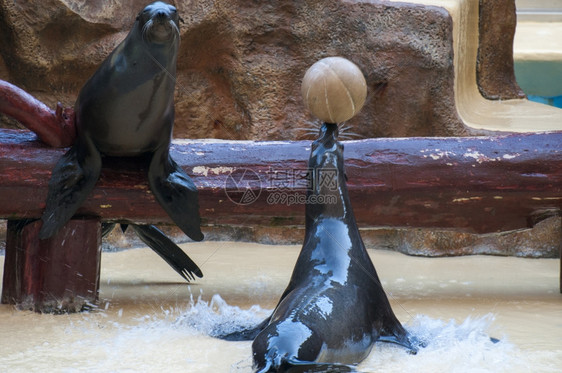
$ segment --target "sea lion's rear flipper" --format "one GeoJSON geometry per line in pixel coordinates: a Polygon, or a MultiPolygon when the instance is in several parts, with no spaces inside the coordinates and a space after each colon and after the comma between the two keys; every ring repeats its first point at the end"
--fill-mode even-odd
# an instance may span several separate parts
{"type": "Polygon", "coordinates": [[[204,276],[200,269],[182,249],[178,246],[161,231],[153,225],[141,225],[131,224],[131,226],[142,241],[146,244],[166,261],[171,267],[187,281],[195,280],[195,276],[200,278],[204,276]]]}
{"type": "Polygon", "coordinates": [[[113,223],[103,222],[101,225],[101,234],[102,238],[106,237],[114,228],[116,224],[117,223],[113,223]]]}
{"type": "Polygon", "coordinates": [[[198,193],[196,188],[191,178],[170,158],[167,148],[156,152],[151,161],[148,173],[149,185],[157,200],[164,209],[181,230],[189,236],[193,241],[201,241],[204,237],[200,229],[200,225],[201,221],[199,212],[198,193]]]}
{"type": "Polygon", "coordinates": [[[340,364],[328,363],[301,362],[297,360],[293,360],[282,365],[283,372],[292,373],[311,373],[316,372],[329,373],[352,372],[357,372],[355,368],[352,366],[340,364]]]}
{"type": "MultiPolygon", "coordinates": [[[[102,238],[106,237],[114,228],[117,224],[118,223],[108,222],[102,222],[102,229],[101,227],[102,233],[102,238]]],[[[125,233],[128,227],[128,223],[120,223],[120,228],[123,234],[124,233],[125,233]]]]}
{"type": "Polygon", "coordinates": [[[101,157],[99,153],[92,144],[75,144],[60,159],[53,170],[49,185],[46,207],[43,213],[42,218],[43,224],[39,234],[39,239],[46,239],[53,236],[57,231],[69,221],[93,189],[100,175],[102,162],[101,157]]]}

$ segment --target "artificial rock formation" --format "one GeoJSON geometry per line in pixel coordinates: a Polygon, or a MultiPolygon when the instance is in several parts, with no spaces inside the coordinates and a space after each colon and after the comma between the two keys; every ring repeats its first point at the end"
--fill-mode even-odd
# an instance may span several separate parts
{"type": "Polygon", "coordinates": [[[516,25],[516,9],[514,0],[479,0],[479,44],[477,64],[477,81],[480,92],[486,99],[512,99],[523,98],[526,96],[515,80],[513,54],[513,44],[516,25]]]}
{"type": "MultiPolygon", "coordinates": [[[[318,122],[305,109],[301,99],[300,86],[302,77],[309,66],[323,57],[341,55],[355,62],[365,74],[368,86],[367,102],[361,113],[349,122],[354,132],[364,137],[461,136],[475,133],[464,126],[455,109],[452,28],[451,17],[444,8],[378,0],[323,0],[259,2],[236,0],[177,0],[176,5],[184,21],[181,29],[182,41],[178,61],[175,138],[212,138],[266,140],[294,140],[304,138],[304,133],[318,122]]],[[[127,0],[107,2],[75,0],[14,1],[0,0],[0,77],[26,90],[54,109],[58,100],[66,107],[72,107],[81,87],[102,61],[128,33],[136,15],[150,0],[127,0]]],[[[536,249],[530,243],[538,230],[486,236],[429,230],[368,228],[362,233],[371,247],[386,247],[412,254],[427,255],[453,255],[471,253],[490,253],[504,255],[552,256],[560,232],[558,219],[542,225],[540,238],[535,241],[536,249]]],[[[522,96],[513,76],[512,46],[515,18],[514,0],[480,0],[480,32],[477,79],[481,93],[487,98],[516,98],[522,96]]],[[[300,242],[302,231],[296,228],[267,226],[229,227],[208,227],[208,239],[247,239],[269,243],[300,242]]],[[[0,126],[17,126],[16,122],[0,114],[0,126]]]]}
{"type": "MultiPolygon", "coordinates": [[[[175,137],[269,140],[292,140],[302,138],[305,130],[318,123],[305,109],[300,96],[300,85],[303,74],[310,65],[323,57],[341,55],[355,62],[365,74],[369,93],[363,111],[349,122],[354,132],[364,137],[456,136],[469,134],[455,111],[453,92],[454,78],[451,16],[443,8],[395,2],[327,0],[259,2],[217,0],[187,1],[175,1],[184,22],[181,28],[182,41],[178,61],[175,137]]],[[[60,100],[64,106],[72,106],[80,88],[101,62],[129,31],[137,13],[148,1],[88,2],[77,0],[49,0],[38,2],[0,1],[0,78],[21,87],[52,107],[60,100]]],[[[495,24],[505,22],[502,18],[493,20],[495,24]]]]}
{"type": "MultiPolygon", "coordinates": [[[[562,226],[560,217],[552,217],[540,222],[531,228],[495,233],[480,234],[454,231],[450,230],[421,228],[417,229],[399,228],[371,228],[359,229],[367,249],[383,249],[396,251],[409,255],[433,257],[484,254],[490,255],[538,258],[556,258],[560,256],[560,234],[562,226]]],[[[292,226],[212,226],[204,228],[207,241],[238,241],[257,242],[265,244],[291,244],[298,245],[302,244],[304,236],[304,228],[292,226]]],[[[133,247],[146,247],[131,230],[124,234],[117,228],[105,239],[103,248],[107,251],[116,251],[133,247]]],[[[185,242],[185,235],[177,228],[173,226],[165,226],[164,232],[178,242],[185,242]]],[[[0,224],[0,237],[2,237],[2,228],[0,224]]]]}

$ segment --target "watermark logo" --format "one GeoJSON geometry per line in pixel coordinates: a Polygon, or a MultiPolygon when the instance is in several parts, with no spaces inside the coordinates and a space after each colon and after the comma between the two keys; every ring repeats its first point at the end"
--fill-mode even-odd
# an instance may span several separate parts
{"type": "Polygon", "coordinates": [[[295,192],[285,192],[275,191],[277,192],[270,193],[267,198],[267,203],[271,205],[280,204],[289,206],[297,204],[337,204],[337,197],[334,195],[312,195],[306,195],[301,193],[295,192]]]}
{"type": "Polygon", "coordinates": [[[338,169],[322,169],[317,171],[314,175],[315,181],[319,188],[330,191],[336,191],[338,188],[338,169]]]}
{"type": "Polygon", "coordinates": [[[233,203],[241,205],[248,205],[254,203],[259,198],[262,189],[261,184],[261,179],[257,173],[250,169],[241,168],[243,169],[237,169],[230,173],[226,180],[224,189],[227,196],[233,203]]]}
{"type": "Polygon", "coordinates": [[[234,171],[227,177],[224,189],[227,196],[234,204],[247,205],[254,203],[265,189],[268,194],[266,201],[270,205],[279,204],[287,205],[304,204],[337,204],[337,195],[330,193],[338,189],[338,169],[312,169],[308,168],[296,169],[276,169],[270,168],[264,175],[265,181],[261,179],[259,174],[250,169],[241,168],[234,171]],[[321,194],[308,194],[315,185],[317,190],[323,190],[321,194]]]}

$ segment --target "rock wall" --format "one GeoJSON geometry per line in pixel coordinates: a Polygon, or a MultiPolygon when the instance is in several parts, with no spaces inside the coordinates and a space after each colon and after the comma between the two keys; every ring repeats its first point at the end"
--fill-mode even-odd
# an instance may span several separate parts
{"type": "MultiPolygon", "coordinates": [[[[560,234],[562,226],[560,217],[551,217],[540,222],[532,228],[504,232],[497,234],[485,234],[463,233],[447,230],[432,229],[382,228],[369,228],[361,229],[361,236],[367,248],[382,249],[396,251],[409,255],[433,257],[471,255],[479,254],[536,258],[557,258],[560,254],[560,234]]],[[[290,244],[301,245],[304,238],[304,227],[225,226],[203,227],[207,241],[232,241],[255,242],[266,244],[290,244]]],[[[116,251],[133,247],[146,247],[134,234],[132,230],[128,230],[124,235],[119,228],[115,228],[104,240],[103,248],[107,251],[116,251]]],[[[162,229],[177,242],[186,242],[186,237],[178,228],[170,226],[162,229]]],[[[2,234],[2,227],[0,223],[0,237],[2,234]]]]}
{"type": "Polygon", "coordinates": [[[477,84],[483,97],[496,100],[524,98],[525,94],[516,82],[514,70],[513,45],[517,19],[514,0],[479,0],[479,45],[477,61],[477,84]]]}
{"type": "MultiPolygon", "coordinates": [[[[454,80],[452,34],[452,20],[444,8],[373,0],[323,0],[254,2],[238,0],[179,0],[175,3],[184,21],[181,27],[182,42],[178,60],[175,137],[268,140],[294,140],[306,138],[306,133],[319,122],[305,111],[300,95],[300,83],[306,68],[322,57],[341,55],[353,61],[364,71],[368,85],[367,103],[361,113],[349,122],[352,132],[364,137],[457,136],[468,134],[454,107],[454,80]]],[[[29,1],[0,0],[0,78],[20,86],[52,107],[59,101],[66,106],[72,106],[80,88],[101,62],[125,37],[134,22],[136,13],[151,1],[126,0],[114,1],[55,0],[29,1]]],[[[385,247],[416,255],[454,255],[472,253],[490,253],[502,255],[556,256],[561,221],[554,219],[532,230],[495,235],[481,236],[431,230],[380,229],[362,232],[369,247],[385,247]]],[[[516,22],[514,0],[480,0],[480,41],[478,61],[478,83],[484,96],[490,98],[513,98],[522,96],[513,76],[512,42],[516,22]]],[[[299,243],[302,239],[302,229],[278,229],[274,227],[206,227],[208,239],[249,240],[268,243],[299,243]]],[[[0,125],[13,126],[17,124],[0,115],[0,125]]],[[[170,226],[169,233],[179,239],[183,237],[170,226]]]]}
{"type": "MultiPolygon", "coordinates": [[[[369,92],[366,105],[360,114],[349,122],[354,133],[364,137],[438,136],[467,135],[466,130],[454,108],[453,73],[452,20],[444,9],[432,6],[380,1],[313,0],[299,1],[251,2],[240,0],[175,1],[184,22],[181,28],[182,41],[178,61],[175,137],[271,140],[303,139],[307,130],[319,122],[305,111],[300,95],[300,83],[305,70],[317,60],[326,56],[341,55],[355,62],[366,75],[369,92]]],[[[101,62],[126,35],[134,21],[137,12],[148,2],[135,0],[90,2],[79,0],[50,0],[29,2],[0,0],[0,77],[25,89],[52,107],[59,100],[66,106],[72,106],[80,88],[101,62]]]]}

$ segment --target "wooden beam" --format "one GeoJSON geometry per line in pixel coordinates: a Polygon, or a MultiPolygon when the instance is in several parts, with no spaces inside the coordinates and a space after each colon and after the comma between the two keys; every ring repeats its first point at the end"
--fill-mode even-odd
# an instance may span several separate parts
{"type": "MultiPolygon", "coordinates": [[[[560,292],[562,295],[562,230],[560,230],[560,292]]],[[[562,220],[562,216],[560,216],[561,221],[562,220]]]]}
{"type": "MultiPolygon", "coordinates": [[[[562,208],[562,132],[489,137],[376,139],[344,142],[348,185],[355,214],[360,226],[393,226],[450,228],[479,233],[511,230],[530,226],[542,216],[549,216],[562,208]]],[[[311,141],[283,142],[261,142],[194,140],[173,142],[171,155],[192,177],[199,190],[201,215],[205,224],[264,225],[301,225],[304,221],[305,176],[311,141]]],[[[47,148],[28,131],[0,130],[0,219],[39,218],[44,207],[48,182],[52,168],[65,149],[47,148]]],[[[155,201],[146,181],[146,166],[141,160],[105,158],[101,177],[93,193],[79,210],[79,215],[100,217],[103,221],[125,219],[137,222],[171,223],[170,219],[155,201]]]]}
{"type": "Polygon", "coordinates": [[[6,81],[0,80],[0,113],[3,113],[17,120],[26,127],[35,132],[43,142],[53,147],[63,147],[70,146],[74,141],[76,136],[75,125],[75,114],[73,108],[63,108],[62,104],[58,103],[56,109],[52,110],[40,101],[20,88],[6,81]]]}
{"type": "Polygon", "coordinates": [[[94,305],[98,297],[101,256],[101,226],[98,220],[94,219],[81,220],[77,219],[69,222],[53,237],[47,240],[39,240],[38,233],[41,226],[39,222],[8,221],[7,242],[1,302],[7,304],[14,304],[20,309],[27,309],[45,313],[55,313],[76,312],[94,305]]]}

